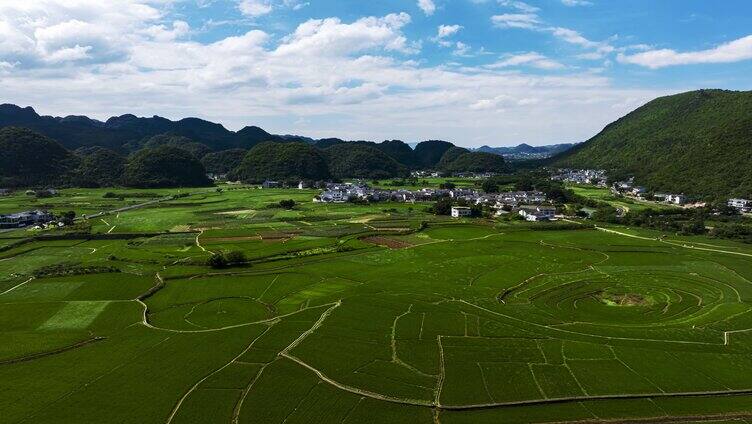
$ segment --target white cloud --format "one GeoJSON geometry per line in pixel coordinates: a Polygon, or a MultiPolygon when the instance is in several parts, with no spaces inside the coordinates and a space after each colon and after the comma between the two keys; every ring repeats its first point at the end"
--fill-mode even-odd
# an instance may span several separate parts
{"type": "Polygon", "coordinates": [[[337,18],[318,19],[310,20],[298,26],[294,33],[283,39],[283,43],[276,49],[275,54],[282,55],[290,54],[311,56],[328,55],[338,55],[356,53],[371,49],[380,49],[405,53],[415,53],[415,46],[410,44],[400,30],[411,21],[410,16],[404,12],[399,14],[391,14],[381,18],[371,17],[360,19],[348,25],[337,18]]]}
{"type": "MultiPolygon", "coordinates": [[[[661,92],[616,89],[605,76],[572,68],[551,75],[527,74],[524,67],[553,68],[544,56],[502,57],[500,61],[516,61],[519,66],[471,67],[427,64],[411,54],[418,46],[402,32],[411,21],[408,14],[396,14],[345,21],[335,17],[306,21],[291,31],[270,34],[257,28],[209,43],[191,37],[191,29],[172,15],[167,0],[122,0],[116,8],[100,0],[37,0],[22,2],[0,2],[0,97],[7,102],[35,106],[40,113],[57,115],[84,114],[100,119],[128,112],[146,116],[157,114],[175,119],[193,115],[214,120],[236,129],[251,123],[277,133],[298,133],[315,137],[337,136],[352,139],[399,138],[409,140],[444,138],[466,145],[529,142],[535,144],[586,139],[607,123],[661,92]]],[[[470,47],[446,37],[453,52],[468,55],[470,47]]]]}
{"type": "Polygon", "coordinates": [[[257,17],[262,16],[268,14],[272,12],[273,8],[272,4],[270,0],[242,0],[238,6],[239,10],[245,15],[251,17],[257,17]]]}
{"type": "Polygon", "coordinates": [[[536,52],[530,52],[526,53],[508,56],[501,60],[485,67],[492,69],[521,66],[529,66],[540,69],[549,70],[556,70],[566,68],[563,64],[551,59],[536,52]]]}
{"type": "Polygon", "coordinates": [[[504,14],[492,16],[491,19],[492,23],[497,27],[502,28],[512,28],[531,29],[535,29],[540,22],[538,19],[537,15],[529,13],[522,13],[518,14],[504,14]]]}
{"type": "Polygon", "coordinates": [[[560,2],[566,6],[572,7],[577,6],[589,6],[593,4],[591,1],[583,0],[561,0],[562,1],[560,2]]]}
{"type": "Polygon", "coordinates": [[[434,14],[436,10],[436,6],[433,0],[418,0],[417,6],[427,15],[429,16],[434,14]]]}
{"type": "Polygon", "coordinates": [[[616,59],[620,62],[639,65],[653,69],[679,65],[721,63],[729,63],[752,59],[752,34],[745,37],[728,42],[711,49],[688,52],[680,52],[670,49],[649,50],[631,55],[619,54],[616,59]]]}
{"type": "Polygon", "coordinates": [[[534,13],[540,10],[538,7],[530,5],[526,3],[521,1],[511,0],[498,0],[498,3],[502,6],[514,8],[523,12],[528,13],[534,13]]]}
{"type": "Polygon", "coordinates": [[[577,31],[561,27],[548,28],[555,37],[567,43],[577,45],[585,49],[589,49],[594,51],[579,55],[578,58],[591,60],[600,59],[610,53],[614,52],[615,48],[605,41],[592,41],[584,37],[577,31]]]}
{"type": "Polygon", "coordinates": [[[439,25],[437,33],[437,38],[442,39],[440,38],[445,38],[453,35],[460,31],[463,27],[459,25],[439,25]]]}
{"type": "Polygon", "coordinates": [[[470,46],[462,42],[456,42],[455,44],[455,48],[453,52],[453,55],[460,56],[469,56],[469,55],[471,48],[470,46]]]}

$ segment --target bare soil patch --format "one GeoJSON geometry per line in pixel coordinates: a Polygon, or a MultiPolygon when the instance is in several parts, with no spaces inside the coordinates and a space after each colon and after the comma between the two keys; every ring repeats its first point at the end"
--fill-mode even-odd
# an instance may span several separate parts
{"type": "Polygon", "coordinates": [[[413,246],[413,244],[405,241],[392,238],[377,236],[370,236],[368,237],[361,238],[362,241],[372,244],[387,247],[391,249],[401,249],[411,247],[413,246]]]}

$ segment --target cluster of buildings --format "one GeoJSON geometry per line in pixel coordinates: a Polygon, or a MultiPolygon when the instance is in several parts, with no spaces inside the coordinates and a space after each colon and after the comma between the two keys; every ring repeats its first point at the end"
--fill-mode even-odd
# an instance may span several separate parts
{"type": "Polygon", "coordinates": [[[28,211],[4,215],[0,215],[0,228],[4,229],[15,228],[22,228],[31,226],[44,225],[49,223],[55,220],[55,216],[46,211],[40,210],[34,210],[32,211],[28,211]]]}
{"type": "Polygon", "coordinates": [[[551,180],[558,181],[579,184],[595,185],[601,187],[607,187],[607,176],[605,170],[579,169],[559,169],[551,176],[551,180]]]}
{"type": "MultiPolygon", "coordinates": [[[[444,189],[424,188],[417,190],[408,190],[402,189],[394,190],[373,188],[364,183],[329,183],[321,193],[314,197],[313,201],[319,203],[341,203],[353,201],[361,201],[378,202],[385,201],[413,203],[435,201],[441,198],[448,198],[466,205],[481,205],[497,211],[497,216],[509,213],[517,213],[530,221],[554,220],[555,208],[549,205],[545,194],[538,191],[520,191],[496,193],[484,193],[478,190],[463,188],[444,189]]],[[[458,218],[470,216],[471,212],[470,208],[466,206],[456,206],[451,208],[451,215],[458,218]]]]}
{"type": "Polygon", "coordinates": [[[433,201],[443,197],[447,197],[458,200],[463,200],[474,203],[482,196],[481,193],[475,190],[458,188],[452,189],[439,189],[425,188],[418,190],[397,189],[397,190],[373,188],[364,183],[327,183],[325,189],[318,195],[314,197],[313,202],[332,203],[342,203],[352,201],[367,201],[378,202],[385,201],[410,202],[433,201]]]}
{"type": "MultiPolygon", "coordinates": [[[[498,174],[491,172],[459,172],[450,174],[454,177],[473,179],[486,179],[498,174]]],[[[411,177],[416,178],[438,178],[447,176],[447,173],[437,172],[439,171],[433,171],[417,170],[411,172],[411,177]]]]}
{"type": "Polygon", "coordinates": [[[635,186],[633,177],[628,180],[617,182],[611,187],[612,192],[617,195],[622,195],[634,197],[643,200],[651,200],[664,203],[672,204],[680,206],[684,206],[688,204],[689,200],[688,196],[683,194],[665,193],[657,192],[650,194],[646,188],[641,186],[635,186]]]}
{"type": "Polygon", "coordinates": [[[738,198],[734,198],[728,200],[728,206],[738,210],[741,213],[752,213],[752,200],[738,198]]]}

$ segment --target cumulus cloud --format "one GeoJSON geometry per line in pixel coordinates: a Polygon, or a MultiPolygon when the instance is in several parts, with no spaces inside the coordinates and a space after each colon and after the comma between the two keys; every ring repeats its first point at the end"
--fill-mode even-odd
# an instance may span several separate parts
{"type": "MultiPolygon", "coordinates": [[[[174,117],[197,116],[218,121],[236,129],[252,123],[275,132],[293,132],[318,137],[338,136],[353,139],[398,138],[414,140],[444,137],[465,145],[516,142],[521,133],[529,143],[586,139],[608,122],[660,92],[614,89],[607,77],[574,69],[543,75],[524,73],[522,66],[555,69],[545,56],[528,53],[502,57],[498,66],[427,65],[416,56],[419,46],[404,34],[411,17],[403,13],[346,20],[334,17],[305,21],[290,31],[274,33],[253,29],[209,42],[193,37],[191,27],[172,14],[168,0],[122,0],[116,8],[99,0],[36,0],[32,2],[0,2],[0,96],[4,101],[33,106],[45,114],[84,114],[101,119],[121,113],[174,117]]],[[[450,39],[456,30],[444,30],[456,55],[468,54],[470,46],[450,39]]]]}
{"type": "Polygon", "coordinates": [[[49,0],[38,0],[33,2],[0,2],[0,60],[18,62],[24,68],[43,66],[47,63],[78,62],[82,61],[102,63],[119,60],[127,56],[129,47],[140,38],[174,38],[187,33],[187,23],[180,21],[173,23],[171,31],[157,22],[164,15],[155,5],[164,5],[165,1],[133,0],[124,0],[114,7],[98,0],[75,0],[71,1],[49,0]]]}
{"type": "Polygon", "coordinates": [[[437,38],[442,39],[440,38],[445,38],[453,35],[460,31],[463,27],[459,25],[439,25],[437,33],[437,38]]]}
{"type": "Polygon", "coordinates": [[[242,0],[238,6],[239,10],[245,15],[251,17],[257,17],[265,15],[271,13],[273,9],[273,6],[270,0],[242,0]]]}
{"type": "Polygon", "coordinates": [[[561,0],[562,1],[560,2],[566,6],[572,7],[579,6],[589,6],[593,4],[592,2],[585,0],[561,0]]]}
{"type": "Polygon", "coordinates": [[[433,0],[418,0],[417,6],[427,15],[429,16],[434,14],[436,10],[436,6],[433,0]]]}
{"type": "Polygon", "coordinates": [[[650,50],[630,55],[621,53],[616,57],[619,62],[639,65],[645,67],[656,69],[671,66],[694,64],[725,63],[729,63],[752,59],[752,34],[718,46],[711,49],[687,52],[680,52],[670,49],[666,49],[650,50]]]}
{"type": "Polygon", "coordinates": [[[404,12],[399,14],[391,14],[381,18],[373,17],[362,18],[350,24],[344,23],[339,18],[316,19],[310,20],[298,26],[294,33],[284,38],[283,44],[278,47],[275,53],[279,55],[303,55],[308,56],[331,55],[338,55],[361,52],[367,50],[377,48],[405,53],[415,52],[415,46],[410,44],[400,30],[411,21],[410,16],[404,12]]]}

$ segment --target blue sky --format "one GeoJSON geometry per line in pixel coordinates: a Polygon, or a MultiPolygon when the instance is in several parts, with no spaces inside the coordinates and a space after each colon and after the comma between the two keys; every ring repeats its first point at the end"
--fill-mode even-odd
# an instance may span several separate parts
{"type": "Polygon", "coordinates": [[[396,0],[374,1],[292,0],[37,0],[33,2],[0,2],[0,101],[35,107],[41,114],[83,114],[102,119],[118,114],[159,115],[174,119],[191,116],[214,120],[236,131],[246,125],[259,125],[271,132],[370,140],[401,139],[408,141],[443,138],[464,146],[530,144],[538,145],[586,140],[610,122],[655,97],[698,88],[749,90],[752,72],[752,1],[542,0],[396,0]]]}

